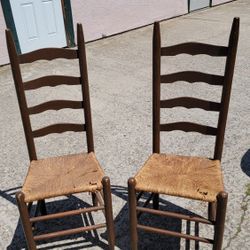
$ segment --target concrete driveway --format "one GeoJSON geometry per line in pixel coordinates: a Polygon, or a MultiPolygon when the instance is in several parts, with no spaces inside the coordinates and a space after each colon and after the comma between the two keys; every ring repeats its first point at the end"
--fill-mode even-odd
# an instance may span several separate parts
{"type": "MultiPolygon", "coordinates": [[[[117,249],[129,249],[127,194],[127,179],[134,175],[152,151],[151,81],[152,33],[152,25],[119,35],[87,44],[87,53],[96,154],[107,175],[111,177],[112,185],[114,214],[116,225],[117,249]]],[[[163,44],[168,45],[192,40],[223,45],[227,45],[232,19],[236,16],[241,17],[240,39],[224,146],[222,163],[225,186],[229,196],[224,242],[224,249],[250,249],[250,86],[250,1],[240,0],[231,3],[193,13],[185,16],[162,22],[161,27],[163,44]]],[[[0,199],[0,249],[25,249],[25,242],[13,193],[19,190],[25,177],[29,161],[13,82],[9,66],[0,67],[1,96],[0,100],[1,114],[0,118],[1,132],[0,199]]],[[[214,139],[194,133],[185,133],[178,131],[162,135],[162,151],[205,156],[212,156],[212,152],[214,139]]],[[[86,147],[85,137],[77,133],[66,133],[61,135],[51,135],[37,141],[38,155],[42,157],[84,151],[86,147]]],[[[223,73],[224,59],[214,59],[207,56],[192,56],[182,55],[177,58],[166,60],[167,66],[162,69],[166,72],[173,72],[184,69],[194,69],[212,73],[223,73]]],[[[107,239],[105,232],[98,230],[99,242],[94,234],[88,233],[40,244],[41,249],[106,249],[107,239]]],[[[26,80],[49,73],[56,74],[78,73],[76,61],[56,60],[52,62],[42,61],[22,67],[26,80]]],[[[219,87],[210,87],[205,84],[189,84],[181,82],[168,86],[164,86],[163,92],[167,97],[184,95],[197,96],[219,100],[219,87]]],[[[140,233],[140,249],[188,249],[194,247],[194,243],[169,237],[164,237],[152,234],[140,233]]],[[[31,90],[27,99],[31,105],[45,99],[77,99],[81,97],[79,88],[62,87],[53,88],[43,88],[36,92],[31,90]]],[[[52,121],[81,121],[82,113],[65,111],[59,112],[50,111],[33,117],[32,124],[37,127],[52,123],[52,121]]],[[[197,211],[202,215],[206,215],[206,204],[163,196],[160,203],[163,208],[178,210],[197,211]]],[[[181,108],[179,116],[175,116],[175,109],[165,113],[165,119],[181,118],[188,119],[191,113],[197,122],[214,125],[217,117],[196,109],[190,112],[181,108]]],[[[52,211],[68,208],[72,208],[76,205],[83,205],[82,197],[89,199],[88,195],[76,195],[55,200],[54,205],[49,201],[48,208],[52,211]]],[[[175,220],[162,221],[156,218],[155,224],[185,232],[188,227],[185,223],[175,220]]],[[[79,217],[47,224],[51,230],[63,225],[75,226],[83,222],[79,217]]],[[[211,231],[201,225],[199,231],[201,236],[211,236],[211,231]]],[[[103,219],[102,214],[94,214],[93,218],[98,221],[103,219]]],[[[208,245],[200,244],[200,249],[211,249],[208,245]]],[[[195,225],[191,225],[190,232],[195,231],[195,225]]],[[[91,218],[83,218],[86,224],[91,218]]]]}

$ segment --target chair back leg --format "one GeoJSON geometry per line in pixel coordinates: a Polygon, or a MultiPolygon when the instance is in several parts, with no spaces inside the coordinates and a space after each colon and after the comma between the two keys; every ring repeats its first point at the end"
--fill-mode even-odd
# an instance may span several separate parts
{"type": "Polygon", "coordinates": [[[153,199],[153,208],[155,209],[159,209],[159,194],[155,193],[153,199]]]}
{"type": "Polygon", "coordinates": [[[47,212],[45,200],[41,200],[41,214],[43,215],[47,215],[47,212]]]}
{"type": "Polygon", "coordinates": [[[93,193],[91,194],[92,198],[92,202],[93,206],[97,206],[98,205],[98,201],[96,193],[93,193]]]}

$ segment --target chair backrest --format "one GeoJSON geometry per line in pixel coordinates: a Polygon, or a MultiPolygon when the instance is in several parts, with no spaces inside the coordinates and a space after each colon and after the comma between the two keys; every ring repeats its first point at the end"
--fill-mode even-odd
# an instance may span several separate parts
{"type": "Polygon", "coordinates": [[[78,45],[77,49],[55,48],[46,48],[20,55],[18,55],[15,46],[10,30],[6,30],[6,38],[10,61],[20,110],[25,134],[30,160],[36,160],[37,156],[35,147],[34,138],[44,136],[53,133],[62,133],[68,131],[76,131],[74,132],[86,131],[88,152],[94,152],[94,147],[91,116],[88,79],[86,58],[85,45],[82,27],[82,24],[77,24],[77,41],[78,45]],[[52,60],[57,58],[72,59],[79,59],[80,77],[56,75],[45,76],[25,82],[23,81],[20,68],[20,64],[30,63],[39,60],[52,60]],[[54,87],[62,84],[69,85],[81,85],[83,101],[56,100],[43,103],[32,107],[28,107],[27,104],[25,92],[29,90],[34,90],[46,86],[54,87]],[[85,124],[63,123],[59,123],[55,124],[35,130],[32,130],[30,115],[37,114],[49,110],[55,110],[66,109],[64,108],[79,109],[84,109],[85,124]]]}
{"type": "Polygon", "coordinates": [[[237,48],[239,32],[239,18],[234,18],[229,39],[229,43],[228,46],[219,46],[201,43],[190,42],[167,47],[161,47],[160,27],[158,22],[154,22],[153,41],[153,153],[160,153],[160,132],[164,131],[181,130],[187,132],[195,131],[202,134],[216,136],[214,155],[214,159],[221,160],[224,138],[227,117],[231,90],[232,81],[234,70],[237,48]],[[226,62],[224,75],[216,75],[193,71],[186,71],[165,75],[161,75],[161,56],[174,56],[183,53],[193,55],[204,54],[216,57],[226,57],[226,62]],[[191,83],[196,82],[205,82],[211,85],[222,85],[222,90],[221,101],[220,103],[187,97],[176,98],[167,100],[161,100],[161,83],[172,83],[176,81],[186,81],[191,83]],[[219,112],[218,124],[217,127],[213,127],[187,122],[179,122],[164,124],[160,124],[160,108],[171,108],[179,106],[190,108],[200,108],[209,111],[215,111],[219,112]]]}

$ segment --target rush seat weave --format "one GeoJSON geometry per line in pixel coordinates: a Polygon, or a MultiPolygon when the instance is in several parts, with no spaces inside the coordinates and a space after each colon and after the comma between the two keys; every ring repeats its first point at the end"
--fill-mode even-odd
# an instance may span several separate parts
{"type": "Polygon", "coordinates": [[[37,200],[75,193],[84,192],[94,192],[102,189],[102,185],[101,181],[104,176],[104,172],[100,166],[96,158],[94,153],[83,153],[79,154],[75,154],[38,160],[33,160],[30,165],[27,176],[22,189],[25,196],[25,202],[29,202],[37,200]]]}
{"type": "Polygon", "coordinates": [[[137,191],[144,191],[163,194],[188,198],[210,202],[214,202],[219,192],[224,191],[221,169],[219,160],[210,160],[206,158],[198,157],[183,156],[163,154],[155,154],[157,153],[151,155],[143,166],[135,176],[136,183],[135,187],[137,191]]]}

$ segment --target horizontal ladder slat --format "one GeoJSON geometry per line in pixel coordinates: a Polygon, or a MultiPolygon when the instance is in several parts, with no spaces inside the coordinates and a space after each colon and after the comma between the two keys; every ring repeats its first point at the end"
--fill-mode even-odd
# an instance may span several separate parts
{"type": "Polygon", "coordinates": [[[202,223],[207,224],[214,225],[214,223],[210,221],[209,220],[202,217],[196,216],[186,215],[172,212],[166,211],[162,211],[148,208],[142,207],[137,207],[136,210],[142,213],[148,213],[157,215],[162,216],[175,218],[182,219],[189,221],[199,222],[202,223]]]}
{"type": "Polygon", "coordinates": [[[196,132],[207,135],[216,135],[217,133],[217,128],[211,127],[189,122],[175,122],[177,123],[160,124],[160,131],[168,131],[179,130],[187,132],[196,132]]]}
{"type": "Polygon", "coordinates": [[[160,108],[171,108],[180,106],[183,107],[190,109],[191,108],[199,108],[208,111],[220,111],[220,103],[203,100],[195,98],[187,97],[179,97],[181,98],[177,98],[166,100],[161,100],[160,103],[160,108]]]}
{"type": "Polygon", "coordinates": [[[188,54],[193,55],[204,54],[212,56],[227,56],[228,52],[228,47],[222,46],[213,45],[209,44],[193,42],[187,42],[189,43],[184,43],[180,44],[161,48],[161,55],[164,56],[174,56],[180,54],[188,54]]]}
{"type": "Polygon", "coordinates": [[[77,124],[67,123],[64,123],[60,124],[55,124],[33,131],[33,136],[36,137],[40,137],[53,133],[62,133],[67,131],[71,131],[78,132],[86,131],[85,126],[85,124],[77,124]]]}
{"type": "Polygon", "coordinates": [[[215,242],[211,239],[206,238],[202,237],[194,236],[185,234],[178,232],[171,231],[163,229],[151,227],[150,226],[146,226],[138,224],[137,227],[138,229],[146,231],[153,233],[164,234],[164,235],[168,235],[176,237],[188,239],[202,242],[212,244],[215,242]]]}
{"type": "Polygon", "coordinates": [[[80,77],[65,76],[59,75],[50,75],[52,76],[47,76],[38,78],[30,81],[24,82],[24,90],[31,90],[39,88],[48,86],[50,87],[54,87],[60,85],[77,85],[81,84],[80,79],[80,77]]]}
{"type": "Polygon", "coordinates": [[[89,231],[101,228],[106,227],[106,224],[104,223],[100,224],[94,225],[89,226],[76,228],[72,229],[64,230],[50,233],[34,236],[34,240],[37,241],[48,239],[54,238],[56,237],[60,237],[73,234],[77,234],[85,231],[89,231]]]}
{"type": "Polygon", "coordinates": [[[30,222],[32,223],[42,221],[56,219],[65,217],[70,216],[76,215],[84,213],[95,212],[93,211],[103,210],[104,208],[104,206],[100,206],[96,207],[85,208],[74,210],[52,214],[40,216],[30,218],[30,222]]]}
{"type": "Polygon", "coordinates": [[[67,108],[74,109],[79,109],[83,108],[83,101],[78,101],[60,100],[53,100],[55,101],[51,101],[40,104],[29,108],[29,114],[34,114],[41,113],[48,110],[58,110],[67,108]]]}
{"type": "Polygon", "coordinates": [[[224,77],[224,76],[219,75],[209,74],[201,72],[195,71],[181,71],[183,72],[178,72],[170,74],[165,75],[161,75],[161,83],[172,83],[178,81],[185,81],[190,83],[197,82],[203,82],[207,83],[211,85],[223,85],[224,77]]]}
{"type": "Polygon", "coordinates": [[[20,55],[19,56],[19,60],[21,64],[26,63],[30,63],[39,60],[51,60],[59,58],[70,59],[74,59],[78,58],[78,54],[77,50],[72,49],[58,48],[42,48],[44,49],[39,49],[31,52],[20,55]]]}

